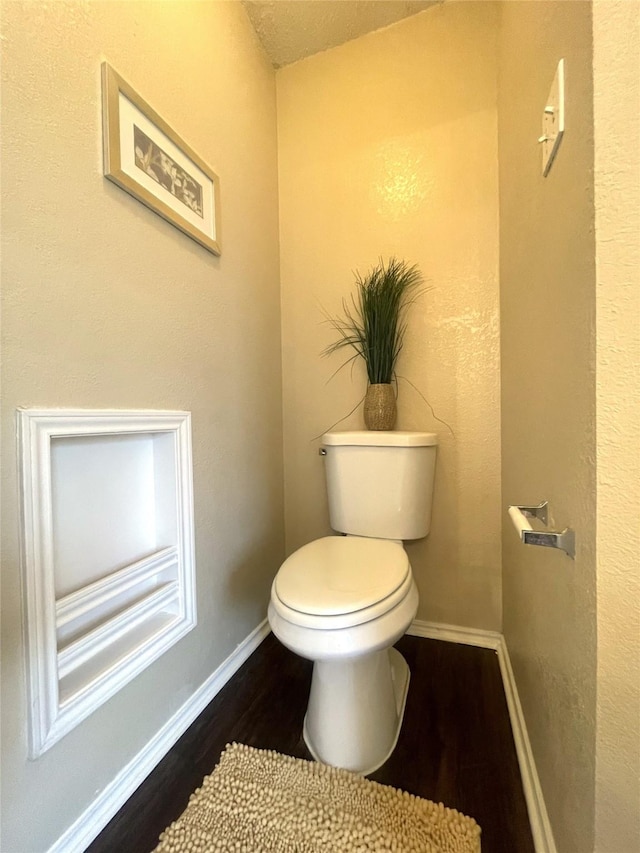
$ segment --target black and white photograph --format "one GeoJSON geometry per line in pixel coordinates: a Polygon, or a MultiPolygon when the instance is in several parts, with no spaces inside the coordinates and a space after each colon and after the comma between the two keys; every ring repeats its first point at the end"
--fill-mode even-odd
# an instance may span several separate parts
{"type": "Polygon", "coordinates": [[[184,170],[136,125],[134,125],[135,162],[137,167],[143,171],[189,208],[202,217],[202,186],[184,170]]]}

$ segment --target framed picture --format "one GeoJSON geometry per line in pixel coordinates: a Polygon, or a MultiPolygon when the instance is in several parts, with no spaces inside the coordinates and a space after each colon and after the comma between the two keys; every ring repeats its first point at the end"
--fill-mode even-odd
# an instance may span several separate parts
{"type": "Polygon", "coordinates": [[[219,179],[211,169],[133,89],[107,62],[102,63],[103,127],[104,175],[216,255],[221,254],[219,179]]]}

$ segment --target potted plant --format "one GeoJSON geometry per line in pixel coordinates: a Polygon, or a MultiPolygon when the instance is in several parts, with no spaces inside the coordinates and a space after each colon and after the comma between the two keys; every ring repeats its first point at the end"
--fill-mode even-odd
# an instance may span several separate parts
{"type": "Polygon", "coordinates": [[[343,317],[328,319],[340,337],[323,351],[325,355],[331,354],[345,347],[352,348],[354,353],[345,364],[360,356],[365,361],[369,383],[364,401],[364,417],[367,428],[373,430],[392,430],[396,417],[396,399],[392,385],[395,375],[396,363],[402,348],[406,326],[404,317],[406,309],[421,292],[422,276],[417,266],[410,266],[404,261],[391,258],[386,265],[383,260],[363,277],[356,273],[356,292],[349,303],[343,299],[343,317]]]}

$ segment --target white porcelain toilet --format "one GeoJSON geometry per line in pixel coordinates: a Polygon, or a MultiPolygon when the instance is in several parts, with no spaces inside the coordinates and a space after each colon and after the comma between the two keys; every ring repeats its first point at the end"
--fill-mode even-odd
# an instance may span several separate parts
{"type": "Polygon", "coordinates": [[[304,726],[304,739],[313,757],[322,762],[368,775],[383,764],[394,750],[401,727],[409,680],[409,668],[398,651],[390,647],[406,632],[417,611],[418,593],[402,540],[421,539],[429,533],[437,439],[434,433],[355,431],[326,433],[322,440],[328,493],[331,527],[347,536],[329,536],[311,542],[293,553],[282,565],[272,585],[268,616],[273,633],[287,648],[314,662],[311,690],[304,726]]]}

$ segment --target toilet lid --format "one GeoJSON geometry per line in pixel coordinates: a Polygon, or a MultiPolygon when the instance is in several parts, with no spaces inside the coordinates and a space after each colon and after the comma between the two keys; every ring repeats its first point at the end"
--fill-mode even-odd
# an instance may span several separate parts
{"type": "Polygon", "coordinates": [[[290,608],[303,613],[328,616],[350,613],[369,607],[395,592],[405,580],[410,571],[409,559],[401,544],[392,541],[358,537],[329,536],[309,543],[290,556],[281,566],[274,583],[275,591],[279,599],[290,608]]]}

